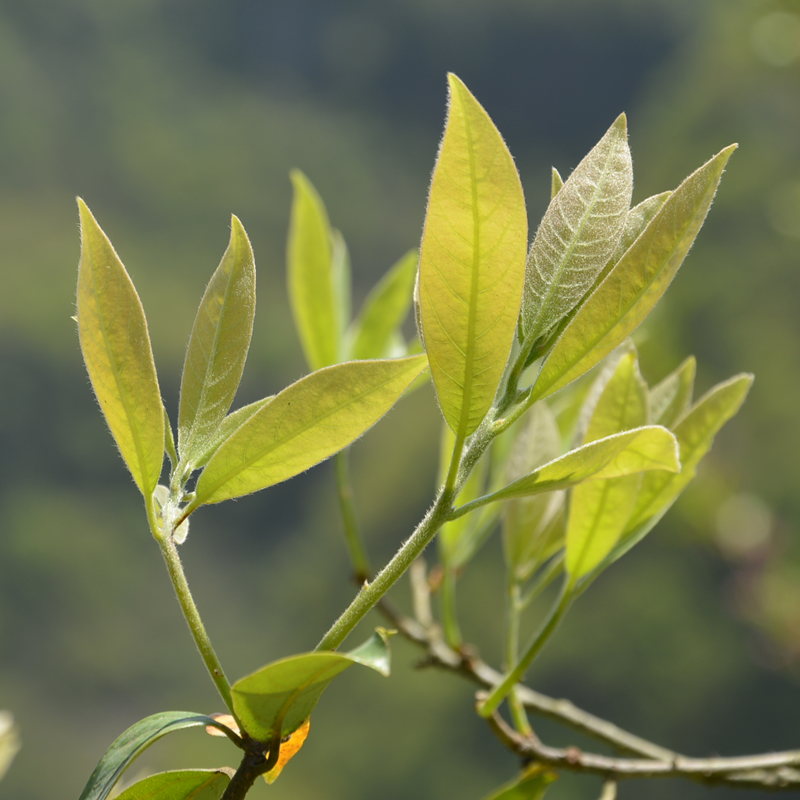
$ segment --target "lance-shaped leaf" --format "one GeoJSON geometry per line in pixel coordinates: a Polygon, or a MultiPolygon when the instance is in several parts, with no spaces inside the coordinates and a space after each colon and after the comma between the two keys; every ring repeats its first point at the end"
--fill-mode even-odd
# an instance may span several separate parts
{"type": "Polygon", "coordinates": [[[456,517],[488,503],[573,487],[585,481],[620,477],[650,470],[665,470],[676,473],[681,469],[676,438],[671,432],[661,426],[646,426],[604,438],[581,447],[558,458],[509,485],[499,491],[456,509],[456,517]]]}
{"type": "MultiPolygon", "coordinates": [[[[541,558],[546,557],[545,551],[551,539],[552,527],[564,504],[564,492],[557,491],[510,500],[504,510],[502,531],[504,556],[509,567],[519,575],[530,574],[541,558]]],[[[555,418],[546,403],[538,403],[529,411],[527,423],[515,440],[506,469],[506,482],[512,482],[528,474],[536,468],[557,458],[562,449],[560,435],[555,418]]]]}
{"type": "Polygon", "coordinates": [[[367,642],[349,653],[317,652],[286,658],[268,665],[235,683],[232,688],[234,709],[248,734],[259,741],[268,742],[279,727],[281,737],[289,736],[307,720],[323,692],[335,677],[356,663],[372,668],[385,676],[389,676],[390,662],[387,633],[380,627],[367,642]]]}
{"type": "Polygon", "coordinates": [[[341,304],[339,296],[341,283],[334,274],[333,259],[333,236],[325,208],[320,197],[306,176],[295,169],[291,174],[294,190],[287,250],[288,288],[291,306],[305,356],[312,371],[335,363],[339,360],[342,324],[340,317],[341,304]]]}
{"type": "Polygon", "coordinates": [[[644,231],[635,241],[596,290],[586,299],[557,341],[544,363],[534,386],[533,395],[538,399],[548,396],[589,370],[633,332],[653,308],[671,282],[701,227],[711,204],[726,163],[736,146],[732,144],[687,178],[670,196],[644,231]]]}
{"type": "Polygon", "coordinates": [[[186,728],[204,726],[220,727],[220,723],[210,717],[189,712],[162,712],[141,720],[129,728],[114,741],[96,767],[78,800],[103,800],[107,797],[120,775],[137,756],[156,741],[169,733],[186,728]]]}
{"type": "Polygon", "coordinates": [[[694,357],[690,356],[672,373],[650,390],[651,421],[655,424],[660,424],[671,429],[681,419],[691,406],[696,368],[696,362],[694,357]]]}
{"type": "Polygon", "coordinates": [[[94,391],[122,456],[142,494],[148,499],[158,482],[163,463],[165,441],[164,414],[144,311],[132,282],[111,244],[82,200],[78,199],[80,215],[82,243],[77,292],[77,316],[81,348],[94,391]]]}
{"type": "Polygon", "coordinates": [[[233,770],[205,770],[173,771],[156,774],[138,782],[117,796],[117,800],[220,800],[230,782],[233,770]]]}
{"type": "MultiPolygon", "coordinates": [[[[588,482],[575,487],[572,492],[566,534],[566,568],[574,580],[591,571],[607,556],[623,533],[635,505],[642,478],[640,473],[618,478],[588,482]]],[[[613,375],[606,385],[596,405],[585,439],[587,443],[606,437],[622,430],[639,427],[646,423],[649,415],[647,387],[639,372],[636,353],[632,351],[621,358],[613,375]]]]}
{"type": "Polygon", "coordinates": [[[612,255],[620,240],[630,206],[633,179],[631,157],[627,142],[626,117],[621,115],[598,143],[581,162],[553,198],[538,229],[528,256],[522,310],[522,325],[525,339],[535,340],[548,331],[578,303],[612,255]]]}
{"type": "Polygon", "coordinates": [[[205,451],[230,407],[239,385],[251,339],[255,307],[255,263],[249,240],[238,218],[233,215],[230,243],[202,298],[188,346],[182,378],[178,424],[178,449],[183,463],[192,463],[197,455],[205,451]]]}
{"type": "Polygon", "coordinates": [[[420,255],[419,294],[422,334],[440,407],[449,426],[462,439],[476,429],[492,403],[511,348],[520,306],[524,272],[527,220],[521,184],[511,154],[488,115],[460,80],[451,74],[449,78],[450,98],[447,123],[431,185],[420,255]]]}
{"type": "Polygon", "coordinates": [[[251,493],[288,479],[324,460],[354,441],[383,416],[427,365],[426,356],[420,355],[403,359],[347,362],[317,371],[286,388],[239,427],[215,452],[199,479],[189,513],[200,505],[217,502],[251,493]]]}
{"type": "Polygon", "coordinates": [[[683,469],[680,475],[654,474],[646,477],[643,481],[638,500],[627,527],[634,528],[669,507],[695,475],[697,466],[702,458],[709,450],[717,433],[727,421],[737,413],[748,393],[754,377],[749,374],[741,374],[717,385],[701,398],[673,429],[680,446],[683,469]]]}
{"type": "Polygon", "coordinates": [[[351,354],[354,359],[380,358],[386,355],[386,351],[393,335],[403,323],[410,309],[419,260],[418,251],[412,250],[400,259],[378,283],[366,299],[359,315],[353,326],[353,341],[351,354]]]}
{"type": "Polygon", "coordinates": [[[551,201],[555,196],[560,191],[564,184],[563,180],[560,174],[556,168],[552,166],[551,175],[551,201]]]}

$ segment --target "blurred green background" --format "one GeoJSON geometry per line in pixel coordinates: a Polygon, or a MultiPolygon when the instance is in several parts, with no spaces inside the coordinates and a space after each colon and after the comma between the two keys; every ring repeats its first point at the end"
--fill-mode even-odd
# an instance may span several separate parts
{"type": "MultiPolygon", "coordinates": [[[[176,409],[180,367],[197,302],[227,243],[230,213],[239,215],[252,239],[260,274],[255,339],[237,404],[274,392],[305,373],[285,298],[284,249],[290,197],[289,168],[300,167],[314,182],[351,247],[358,298],[420,236],[428,184],[444,119],[446,70],[457,72],[486,107],[517,158],[534,228],[548,200],[551,163],[566,176],[622,109],[628,112],[636,180],[634,201],[673,186],[731,140],[740,142],[705,228],[669,293],[639,338],[645,376],[657,381],[689,353],[697,353],[699,391],[738,371],[754,371],[758,379],[742,412],[721,434],[697,482],[645,543],[605,575],[577,607],[529,677],[533,686],[572,700],[646,737],[694,755],[733,754],[797,747],[800,700],[800,470],[800,312],[800,3],[793,0],[274,0],[4,0],[0,9],[0,707],[14,711],[24,746],[0,787],[0,795],[18,800],[76,797],[104,749],[123,729],[145,715],[168,709],[222,711],[193,646],[144,520],[139,497],[108,435],[85,376],[72,319],[79,243],[74,195],[83,196],[114,243],[143,297],[167,408],[176,409]]],[[[275,658],[311,648],[352,595],[328,464],[288,483],[197,515],[182,555],[201,610],[230,677],[236,678],[275,658]]],[[[472,688],[458,678],[413,668],[419,654],[395,638],[395,675],[389,680],[352,670],[333,685],[315,714],[308,744],[273,787],[258,786],[253,797],[329,800],[476,798],[512,776],[518,766],[472,714],[472,688]]],[[[374,560],[385,559],[408,534],[432,498],[439,419],[430,387],[405,400],[353,449],[357,502],[374,560]]],[[[465,633],[496,663],[502,578],[496,541],[466,575],[461,593],[465,633]]],[[[175,734],[144,754],[134,771],[236,763],[228,743],[195,731],[175,734]]],[[[621,798],[707,797],[703,787],[651,782],[621,786],[621,798]]],[[[598,797],[599,781],[565,776],[548,795],[557,800],[598,797]]],[[[565,735],[546,724],[541,730],[553,744],[567,744],[565,735]]]]}

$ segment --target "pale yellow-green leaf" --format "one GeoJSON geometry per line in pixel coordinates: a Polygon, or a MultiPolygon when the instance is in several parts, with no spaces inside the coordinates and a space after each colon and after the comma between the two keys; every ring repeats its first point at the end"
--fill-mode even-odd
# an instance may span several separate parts
{"type": "Polygon", "coordinates": [[[621,115],[598,143],[581,162],[553,198],[538,229],[528,256],[522,310],[523,331],[526,340],[535,340],[548,331],[579,302],[612,255],[620,240],[630,206],[633,179],[625,115],[621,115]]]}
{"type": "Polygon", "coordinates": [[[524,275],[527,222],[523,193],[514,162],[503,140],[486,112],[458,78],[449,74],[450,98],[447,123],[432,181],[420,255],[419,300],[423,338],[439,403],[446,421],[461,439],[476,429],[492,403],[510,351],[519,313],[524,275]]]}
{"type": "Polygon", "coordinates": [[[661,426],[647,426],[601,439],[574,450],[545,465],[497,492],[464,507],[465,511],[490,502],[525,496],[543,492],[569,488],[585,481],[619,477],[649,470],[666,470],[677,473],[680,469],[677,441],[671,432],[661,426]]]}
{"type": "Polygon", "coordinates": [[[407,253],[390,269],[369,294],[353,327],[353,343],[351,352],[353,359],[381,358],[387,355],[386,351],[391,341],[392,336],[402,324],[409,312],[419,259],[418,250],[412,250],[407,253]]]}
{"type": "Polygon", "coordinates": [[[622,256],[645,229],[670,196],[671,190],[652,196],[630,209],[621,238],[608,263],[612,266],[617,263],[622,256]]]}
{"type": "Polygon", "coordinates": [[[313,370],[334,364],[339,360],[342,324],[340,317],[339,287],[334,275],[333,256],[333,235],[323,202],[306,176],[297,169],[290,173],[294,190],[287,250],[288,288],[291,307],[307,362],[313,370]]]}
{"type": "MultiPolygon", "coordinates": [[[[561,513],[565,498],[564,491],[555,491],[510,500],[505,506],[503,514],[502,536],[504,555],[509,568],[522,573],[530,573],[538,560],[542,557],[554,519],[561,513]]],[[[517,437],[511,450],[506,470],[506,482],[511,483],[558,457],[561,452],[561,438],[554,416],[545,402],[538,403],[528,412],[526,424],[517,437]]]]}
{"type": "Polygon", "coordinates": [[[650,390],[651,420],[654,424],[660,424],[671,429],[690,408],[692,400],[696,367],[695,357],[690,356],[672,373],[650,390]]]}
{"type": "Polygon", "coordinates": [[[255,286],[256,278],[254,258],[248,237],[238,218],[233,215],[230,242],[202,298],[188,346],[182,378],[178,424],[178,450],[183,464],[190,464],[207,449],[234,399],[242,374],[251,338],[255,308],[255,286]]]}
{"type": "Polygon", "coordinates": [[[247,420],[217,449],[199,479],[191,508],[251,493],[288,479],[324,460],[354,441],[383,416],[427,365],[426,356],[419,355],[395,360],[346,362],[313,373],[285,389],[247,420]]]}
{"type": "Polygon", "coordinates": [[[78,198],[82,243],[77,295],[77,316],[81,348],[94,391],[122,456],[142,494],[149,500],[161,474],[165,448],[164,414],[144,311],[132,282],[111,244],[82,200],[78,198]]]}
{"type": "MultiPolygon", "coordinates": [[[[575,580],[591,571],[607,556],[623,533],[634,507],[642,479],[641,474],[588,482],[572,489],[566,535],[566,568],[575,580]]],[[[639,372],[635,350],[621,357],[613,374],[606,384],[595,406],[585,439],[587,443],[612,435],[618,432],[645,425],[649,416],[647,387],[639,372]]]]}
{"type": "Polygon", "coordinates": [[[589,370],[635,330],[666,290],[681,264],[702,225],[712,201],[727,160],[735,148],[734,144],[722,151],[685,180],[670,196],[653,219],[600,285],[584,302],[557,341],[544,363],[534,386],[533,397],[540,398],[548,396],[589,370]]]}
{"type": "Polygon", "coordinates": [[[748,374],[741,374],[715,386],[695,404],[687,414],[675,425],[674,432],[680,447],[683,470],[679,475],[657,474],[648,475],[643,481],[636,506],[627,527],[632,529],[658,514],[673,502],[694,476],[698,464],[711,447],[715,436],[725,423],[737,413],[748,393],[754,377],[748,374]]]}
{"type": "Polygon", "coordinates": [[[207,448],[193,460],[193,467],[198,468],[205,466],[222,443],[257,412],[272,400],[274,396],[269,396],[238,409],[227,416],[220,424],[215,434],[209,442],[207,448]]]}
{"type": "Polygon", "coordinates": [[[20,747],[19,733],[11,713],[6,711],[0,711],[0,779],[3,778],[20,747]]]}

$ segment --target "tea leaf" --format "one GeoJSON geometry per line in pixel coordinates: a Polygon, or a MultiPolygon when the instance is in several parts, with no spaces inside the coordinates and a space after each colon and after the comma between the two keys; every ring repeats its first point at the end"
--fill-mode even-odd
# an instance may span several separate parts
{"type": "Polygon", "coordinates": [[[353,325],[354,337],[351,353],[354,359],[382,358],[386,356],[386,350],[392,335],[402,324],[406,317],[410,308],[419,259],[418,251],[412,249],[400,259],[379,282],[365,300],[359,316],[353,325]]]}
{"type": "Polygon", "coordinates": [[[540,765],[535,765],[525,770],[517,779],[506,784],[486,797],[485,800],[541,800],[548,788],[558,777],[555,773],[547,771],[540,765]]]}
{"type": "Polygon", "coordinates": [[[131,279],[109,241],[83,201],[79,198],[82,243],[77,292],[77,316],[81,348],[94,391],[118,448],[140,491],[148,500],[158,482],[163,463],[165,442],[164,413],[144,311],[131,279]]]}
{"type": "Polygon", "coordinates": [[[216,770],[192,770],[190,771],[174,771],[155,774],[138,782],[118,795],[116,800],[220,800],[232,778],[226,771],[216,770]]]}
{"type": "MultiPolygon", "coordinates": [[[[642,479],[640,473],[619,478],[588,482],[575,487],[571,496],[566,535],[566,568],[575,580],[591,571],[607,556],[621,536],[634,508],[642,479]]],[[[614,373],[606,385],[596,405],[587,432],[586,441],[591,442],[620,431],[645,425],[649,416],[647,387],[640,375],[635,352],[631,352],[621,358],[614,373]]]]}
{"type": "Polygon", "coordinates": [[[676,273],[701,227],[711,204],[726,163],[736,146],[731,144],[685,180],[666,201],[657,214],[600,285],[586,300],[569,323],[544,362],[533,389],[533,397],[538,400],[558,390],[589,370],[635,330],[661,297],[676,273]]]}
{"type": "Polygon", "coordinates": [[[511,155],[490,118],[462,82],[451,73],[448,119],[431,186],[420,256],[419,291],[422,334],[439,403],[447,423],[461,439],[477,428],[492,403],[511,347],[518,316],[523,283],[527,220],[521,184],[511,155]]]}
{"type": "Polygon", "coordinates": [[[197,314],[187,350],[182,379],[178,424],[178,448],[182,463],[191,462],[206,449],[228,411],[238,388],[250,343],[255,309],[255,263],[249,240],[238,218],[233,215],[230,243],[204,294],[197,314]]]}
{"type": "Polygon", "coordinates": [[[525,340],[535,340],[547,332],[578,303],[612,255],[620,239],[630,206],[633,179],[631,157],[627,142],[626,117],[621,115],[598,143],[581,162],[553,198],[537,231],[527,259],[522,311],[523,332],[525,340]]]}
{"type": "Polygon", "coordinates": [[[285,389],[239,427],[215,452],[198,481],[195,500],[189,505],[192,510],[202,504],[218,502],[257,491],[290,478],[331,456],[359,437],[389,410],[405,390],[427,365],[426,356],[420,355],[403,359],[374,361],[355,361],[332,366],[311,374],[285,389]]]}
{"type": "MultiPolygon", "coordinates": [[[[292,170],[291,177],[294,189],[287,252],[289,297],[296,325],[308,365],[314,370],[337,363],[340,353],[342,322],[341,318],[340,287],[334,277],[332,233],[325,208],[320,197],[306,176],[298,170],[292,170]]],[[[344,267],[340,260],[339,267],[340,276],[344,267]]]]}
{"type": "Polygon", "coordinates": [[[141,720],[129,728],[115,740],[106,752],[90,777],[81,795],[79,800],[104,800],[108,795],[121,774],[138,755],[157,740],[174,731],[186,728],[210,725],[216,727],[220,724],[210,717],[189,712],[162,712],[141,720]]]}
{"type": "Polygon", "coordinates": [[[725,423],[737,413],[748,393],[754,377],[748,374],[741,374],[715,386],[695,404],[687,414],[675,425],[674,432],[679,444],[683,469],[679,475],[653,474],[644,479],[636,506],[629,522],[629,528],[635,527],[669,506],[673,502],[695,475],[697,465],[711,447],[715,436],[725,423]]]}
{"type": "Polygon", "coordinates": [[[282,737],[290,735],[307,720],[323,692],[336,676],[356,663],[372,668],[385,676],[389,676],[390,664],[387,632],[379,628],[368,641],[350,653],[317,652],[294,656],[277,661],[238,681],[232,687],[234,709],[248,734],[259,741],[268,742],[278,725],[282,737]]]}
{"type": "Polygon", "coordinates": [[[672,433],[660,426],[646,426],[604,438],[581,447],[558,458],[498,491],[455,510],[458,516],[490,502],[572,487],[584,481],[619,477],[649,470],[666,470],[677,473],[680,469],[677,442],[672,433]]]}

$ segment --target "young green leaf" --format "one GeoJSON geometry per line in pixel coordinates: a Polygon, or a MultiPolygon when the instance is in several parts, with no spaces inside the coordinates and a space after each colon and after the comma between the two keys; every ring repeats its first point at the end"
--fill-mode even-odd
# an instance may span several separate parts
{"type": "Polygon", "coordinates": [[[232,778],[228,770],[192,770],[190,771],[174,771],[155,774],[134,784],[117,796],[117,800],[220,800],[232,778]]]}
{"type": "Polygon", "coordinates": [[[351,317],[351,297],[352,293],[351,262],[349,250],[343,236],[339,230],[334,228],[331,232],[332,240],[331,268],[332,274],[333,297],[336,305],[336,315],[339,327],[337,337],[339,344],[339,360],[346,360],[345,336],[351,317]]]}
{"type": "Polygon", "coordinates": [[[621,237],[629,209],[632,190],[632,163],[627,141],[626,117],[621,115],[598,143],[582,161],[553,198],[537,231],[527,259],[522,311],[522,323],[525,341],[534,341],[547,332],[578,303],[612,255],[621,237]]]}
{"type": "MultiPolygon", "coordinates": [[[[635,504],[642,478],[641,473],[617,478],[588,482],[575,487],[572,492],[566,534],[566,568],[574,580],[593,570],[608,554],[622,535],[635,504]]],[[[649,415],[647,387],[639,372],[636,353],[632,352],[622,357],[597,402],[586,436],[586,442],[592,442],[621,431],[642,426],[646,423],[649,415]]]]}
{"type": "MultiPolygon", "coordinates": [[[[326,211],[321,199],[307,177],[295,169],[291,174],[294,190],[287,251],[288,285],[290,301],[296,325],[307,362],[313,371],[339,362],[342,329],[340,292],[341,280],[337,281],[334,275],[333,256],[333,237],[326,211]]],[[[339,269],[340,275],[343,267],[340,261],[339,269]]]]}
{"type": "Polygon", "coordinates": [[[92,385],[112,434],[124,460],[142,494],[149,499],[158,481],[163,464],[165,443],[164,413],[144,311],[132,282],[110,242],[83,201],[79,198],[82,243],[77,292],[77,316],[81,348],[92,385]]]}
{"type": "Polygon", "coordinates": [[[449,78],[450,98],[447,123],[431,185],[420,255],[419,294],[422,333],[440,406],[448,424],[461,440],[477,428],[492,403],[510,351],[520,307],[523,281],[527,223],[523,192],[514,162],[492,120],[462,82],[452,73],[449,78]]]}
{"type": "Polygon", "coordinates": [[[359,315],[353,326],[353,342],[351,354],[354,359],[384,358],[391,338],[406,318],[412,302],[412,296],[419,260],[418,250],[412,250],[402,257],[379,282],[366,299],[359,315]]]}
{"type": "Polygon", "coordinates": [[[679,475],[653,474],[644,478],[636,506],[628,524],[629,529],[636,527],[667,508],[673,502],[695,475],[697,465],[710,448],[716,435],[723,425],[737,413],[748,393],[754,377],[748,374],[741,374],[715,386],[694,405],[691,409],[675,426],[674,433],[679,443],[683,468],[679,475]]]}
{"type": "Polygon", "coordinates": [[[202,298],[188,346],[182,377],[178,424],[178,449],[182,462],[192,464],[197,455],[206,450],[229,409],[238,388],[250,343],[255,309],[255,263],[249,240],[238,218],[233,215],[229,245],[202,298]]]}
{"type": "Polygon", "coordinates": [[[215,433],[208,443],[206,449],[193,459],[193,466],[198,469],[205,466],[223,442],[228,438],[240,427],[272,400],[275,396],[269,396],[238,409],[227,416],[220,424],[215,433]]]}
{"type": "Polygon", "coordinates": [[[644,230],[672,193],[670,190],[656,195],[652,196],[630,209],[621,238],[604,271],[609,271],[619,260],[644,230]]]}
{"type": "MultiPolygon", "coordinates": [[[[518,574],[530,574],[544,554],[556,518],[560,516],[565,498],[564,491],[555,491],[511,500],[506,504],[503,517],[502,533],[504,555],[509,568],[518,574]]],[[[528,413],[527,423],[515,441],[509,459],[506,471],[507,482],[511,483],[558,457],[562,450],[560,434],[554,416],[546,403],[538,403],[528,413]]]]}
{"type": "Polygon", "coordinates": [[[379,628],[367,642],[349,653],[317,652],[294,656],[277,661],[238,681],[232,687],[234,709],[248,734],[259,741],[268,742],[279,725],[281,738],[290,735],[308,719],[323,692],[335,677],[356,663],[372,668],[385,676],[389,676],[390,662],[387,632],[379,628]]]}
{"type": "Polygon", "coordinates": [[[79,800],[105,800],[122,773],[134,759],[157,740],[174,731],[186,728],[201,726],[221,727],[219,723],[210,717],[189,712],[162,712],[141,720],[129,728],[115,740],[106,752],[90,777],[81,795],[79,800]]]}
{"type": "Polygon", "coordinates": [[[286,388],[239,427],[215,452],[198,481],[195,499],[190,505],[190,511],[203,504],[214,503],[251,493],[288,479],[324,460],[354,441],[383,416],[427,365],[426,356],[420,355],[396,360],[347,362],[317,371],[286,388]]]}
{"type": "Polygon", "coordinates": [[[660,210],[600,285],[584,302],[557,341],[544,363],[534,386],[533,397],[539,400],[558,390],[589,370],[635,330],[661,297],[676,273],[702,225],[712,201],[726,163],[736,146],[731,144],[685,180],[666,201],[660,210]]]}
{"type": "Polygon", "coordinates": [[[655,424],[660,424],[671,429],[681,419],[691,406],[696,368],[696,362],[694,357],[690,356],[672,373],[650,390],[651,421],[655,424]]]}
{"type": "Polygon", "coordinates": [[[547,771],[540,765],[535,765],[528,768],[517,778],[501,787],[487,796],[484,800],[542,800],[548,788],[558,777],[555,773],[547,771]]]}
{"type": "Polygon", "coordinates": [[[677,441],[671,432],[660,426],[647,426],[607,437],[583,446],[560,457],[507,486],[499,491],[458,508],[455,513],[457,517],[487,503],[573,487],[585,481],[619,477],[645,471],[654,470],[680,471],[677,441]]]}

